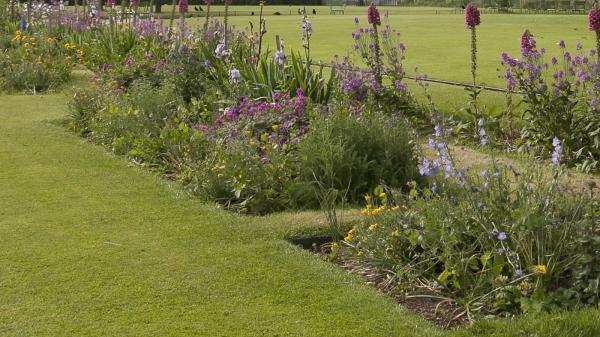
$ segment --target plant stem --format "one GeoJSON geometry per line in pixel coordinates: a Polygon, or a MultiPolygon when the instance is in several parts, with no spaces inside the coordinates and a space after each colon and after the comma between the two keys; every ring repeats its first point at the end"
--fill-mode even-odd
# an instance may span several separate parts
{"type": "Polygon", "coordinates": [[[175,9],[177,5],[177,0],[173,0],[172,5],[172,9],[170,19],[169,28],[172,28],[174,20],[175,13],[175,9]]]}
{"type": "Polygon", "coordinates": [[[380,46],[377,26],[374,22],[373,26],[374,32],[374,69],[373,69],[376,81],[380,86],[382,83],[382,67],[380,55],[380,46]]]}
{"type": "Polygon", "coordinates": [[[207,26],[208,28],[209,23],[210,13],[210,3],[205,4],[207,5],[206,19],[205,22],[205,30],[207,26]]]}
{"type": "Polygon", "coordinates": [[[225,3],[224,26],[224,36],[223,40],[224,42],[224,46],[227,47],[227,41],[228,23],[228,15],[229,5],[227,0],[225,3]]]}

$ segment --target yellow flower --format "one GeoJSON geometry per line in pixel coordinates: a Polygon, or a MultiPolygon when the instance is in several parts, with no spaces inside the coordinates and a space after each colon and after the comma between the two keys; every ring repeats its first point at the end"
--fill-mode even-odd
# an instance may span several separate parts
{"type": "Polygon", "coordinates": [[[26,48],[29,48],[31,45],[29,43],[25,43],[23,46],[26,48]]]}
{"type": "Polygon", "coordinates": [[[274,131],[278,131],[279,129],[279,125],[275,124],[273,125],[272,126],[272,130],[274,131]]]}
{"type": "Polygon", "coordinates": [[[49,37],[47,40],[48,43],[52,43],[54,41],[53,38],[49,37]]]}
{"type": "Polygon", "coordinates": [[[395,206],[390,209],[393,211],[398,211],[400,209],[399,206],[395,206]]]}
{"type": "Polygon", "coordinates": [[[390,235],[392,237],[398,237],[400,236],[400,232],[397,230],[393,231],[390,235]]]}
{"type": "Polygon", "coordinates": [[[365,199],[366,201],[370,201],[371,200],[371,196],[369,195],[365,195],[365,199]]]}
{"type": "Polygon", "coordinates": [[[357,254],[357,256],[362,256],[365,254],[361,251],[360,250],[357,254]]]}
{"type": "Polygon", "coordinates": [[[244,131],[244,134],[247,136],[251,136],[252,134],[252,132],[248,130],[244,131]]]}
{"type": "Polygon", "coordinates": [[[533,267],[533,272],[537,274],[542,274],[542,275],[547,273],[547,269],[545,265],[537,265],[533,267]]]}
{"type": "Polygon", "coordinates": [[[349,231],[347,235],[344,239],[346,242],[347,240],[347,242],[352,240],[353,238],[354,229],[353,229],[349,231]]]}
{"type": "Polygon", "coordinates": [[[384,199],[386,197],[386,193],[384,192],[382,192],[378,195],[380,199],[384,199]]]}
{"type": "Polygon", "coordinates": [[[83,57],[85,54],[86,53],[82,50],[77,50],[77,54],[79,57],[83,57]]]}
{"type": "Polygon", "coordinates": [[[70,56],[66,56],[64,59],[65,61],[70,62],[71,61],[71,57],[70,56]]]}
{"type": "Polygon", "coordinates": [[[379,224],[374,223],[376,224],[373,224],[369,226],[369,230],[374,231],[377,229],[378,225],[379,224]]]}

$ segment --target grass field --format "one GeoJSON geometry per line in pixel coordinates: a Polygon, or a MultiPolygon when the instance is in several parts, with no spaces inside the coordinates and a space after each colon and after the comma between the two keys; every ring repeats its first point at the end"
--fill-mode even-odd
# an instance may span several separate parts
{"type": "Polygon", "coordinates": [[[318,231],[321,215],[314,213],[286,213],[250,218],[229,213],[189,197],[175,186],[149,173],[130,166],[124,158],[111,155],[104,150],[68,133],[57,121],[66,117],[67,95],[0,96],[0,274],[0,336],[61,336],[357,336],[433,337],[440,336],[487,336],[592,337],[600,335],[600,311],[594,310],[564,314],[532,315],[513,320],[482,321],[466,329],[450,332],[440,330],[397,305],[391,300],[330,263],[287,243],[283,238],[291,233],[318,231]]]}
{"type": "MultiPolygon", "coordinates": [[[[451,9],[446,8],[398,7],[382,7],[380,11],[390,10],[389,20],[392,26],[402,33],[400,40],[407,46],[406,72],[410,75],[414,75],[414,68],[418,67],[420,74],[426,74],[432,78],[469,83],[471,79],[470,70],[470,32],[465,28],[462,15],[450,13],[451,9]]],[[[587,17],[583,15],[549,15],[491,14],[482,16],[482,23],[478,30],[478,75],[480,83],[505,88],[504,80],[499,79],[500,55],[505,51],[514,56],[519,56],[520,39],[524,29],[530,29],[538,42],[538,47],[545,47],[550,55],[558,55],[560,51],[556,44],[562,38],[572,50],[579,41],[587,49],[594,48],[596,39],[587,29],[587,17]]],[[[314,35],[311,41],[311,53],[314,59],[329,62],[334,55],[344,55],[349,52],[352,45],[351,33],[355,27],[353,21],[354,17],[358,16],[362,24],[366,25],[366,8],[348,7],[345,15],[328,15],[329,7],[316,7],[318,15],[309,17],[313,24],[314,35]]],[[[300,29],[300,16],[296,14],[289,15],[291,9],[293,13],[298,8],[285,6],[268,7],[264,8],[267,14],[277,11],[288,15],[277,16],[270,15],[266,18],[268,32],[264,39],[272,50],[274,47],[275,35],[280,35],[287,50],[301,50],[300,29]]],[[[432,85],[432,91],[437,102],[448,113],[465,106],[468,94],[461,88],[438,85],[432,85]]],[[[486,92],[481,96],[488,114],[497,114],[503,110],[504,94],[486,92]]],[[[251,21],[258,28],[258,16],[232,16],[229,21],[238,28],[246,28],[251,21]]],[[[258,7],[233,6],[231,11],[258,12],[258,7]]],[[[203,22],[204,18],[191,18],[187,21],[195,25],[203,22]]],[[[214,5],[213,10],[218,11],[223,9],[214,5]]],[[[309,13],[313,7],[307,7],[309,13]]],[[[416,94],[421,95],[417,89],[416,94]]]]}

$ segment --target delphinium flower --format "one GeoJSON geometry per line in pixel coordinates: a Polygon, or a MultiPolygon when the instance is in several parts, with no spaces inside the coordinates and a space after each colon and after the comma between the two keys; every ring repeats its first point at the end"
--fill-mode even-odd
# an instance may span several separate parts
{"type": "Polygon", "coordinates": [[[24,14],[21,18],[20,25],[20,30],[21,32],[25,32],[27,29],[27,20],[25,15],[24,14]]]}
{"type": "Polygon", "coordinates": [[[281,50],[279,50],[275,52],[274,61],[275,65],[281,66],[285,65],[286,61],[286,57],[285,53],[281,50]]]}
{"type": "Polygon", "coordinates": [[[562,144],[560,140],[556,137],[554,137],[552,142],[553,150],[551,157],[552,164],[555,166],[559,165],[562,158],[563,150],[562,144]]]}
{"type": "Polygon", "coordinates": [[[184,16],[188,11],[188,0],[179,0],[178,5],[178,11],[181,16],[184,16]]]}
{"type": "Polygon", "coordinates": [[[465,9],[465,24],[467,28],[471,30],[473,29],[481,23],[480,17],[480,13],[478,9],[475,5],[471,4],[468,4],[465,9]]]}
{"type": "Polygon", "coordinates": [[[590,31],[595,32],[596,36],[596,45],[597,45],[596,49],[599,53],[600,51],[600,9],[598,8],[593,8],[589,10],[588,21],[588,27],[590,31]]]}

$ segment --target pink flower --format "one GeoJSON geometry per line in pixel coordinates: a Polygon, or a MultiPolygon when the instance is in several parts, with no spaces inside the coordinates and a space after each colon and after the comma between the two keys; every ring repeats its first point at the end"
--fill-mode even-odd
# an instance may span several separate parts
{"type": "Polygon", "coordinates": [[[107,6],[112,8],[112,6],[113,8],[115,4],[115,0],[107,0],[107,6]]]}
{"type": "Polygon", "coordinates": [[[536,50],[536,42],[529,30],[525,30],[521,38],[521,51],[522,55],[527,56],[528,54],[536,50]]]}
{"type": "Polygon", "coordinates": [[[592,8],[589,12],[588,20],[589,24],[589,31],[600,33],[600,9],[592,8]]]}
{"type": "Polygon", "coordinates": [[[179,14],[183,14],[188,12],[188,0],[179,0],[178,7],[179,14]]]}
{"type": "Polygon", "coordinates": [[[375,3],[371,3],[371,4],[368,8],[368,23],[372,25],[381,25],[380,15],[378,10],[374,4],[375,3]]]}
{"type": "Polygon", "coordinates": [[[465,24],[468,29],[473,29],[477,26],[480,25],[481,20],[480,19],[480,13],[476,6],[469,4],[468,4],[465,9],[465,24]]]}

